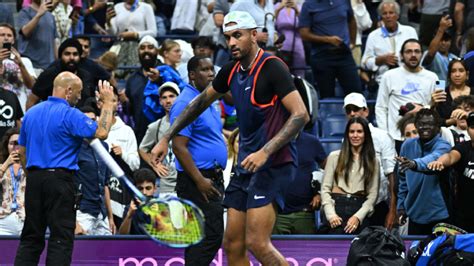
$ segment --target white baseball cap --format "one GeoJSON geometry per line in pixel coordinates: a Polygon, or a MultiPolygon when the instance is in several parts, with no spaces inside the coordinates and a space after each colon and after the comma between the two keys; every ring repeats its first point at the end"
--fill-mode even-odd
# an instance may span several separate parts
{"type": "Polygon", "coordinates": [[[344,99],[344,104],[343,108],[344,108],[348,105],[354,105],[360,108],[367,108],[367,103],[365,98],[362,94],[353,92],[353,93],[348,94],[344,99]]]}
{"type": "Polygon", "coordinates": [[[158,93],[161,97],[162,90],[166,88],[170,88],[174,90],[177,96],[178,95],[180,94],[180,90],[177,84],[173,82],[169,81],[164,83],[159,87],[158,92],[158,93]]]}
{"type": "Polygon", "coordinates": [[[231,11],[224,17],[223,28],[223,32],[232,31],[232,30],[241,29],[253,29],[258,28],[254,18],[247,12],[243,11],[231,11]],[[225,26],[230,23],[234,23],[236,24],[229,26],[225,26]]]}
{"type": "Polygon", "coordinates": [[[158,49],[159,47],[158,41],[153,37],[149,35],[147,35],[140,39],[139,46],[140,46],[144,43],[149,43],[153,45],[154,47],[158,49]]]}

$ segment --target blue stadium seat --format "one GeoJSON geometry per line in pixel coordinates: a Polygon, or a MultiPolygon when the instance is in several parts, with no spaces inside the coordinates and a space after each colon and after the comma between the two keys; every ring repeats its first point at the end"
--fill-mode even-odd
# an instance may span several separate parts
{"type": "Polygon", "coordinates": [[[324,138],[337,138],[339,139],[343,137],[347,121],[345,116],[331,116],[321,120],[321,124],[322,136],[324,138]]]}
{"type": "Polygon", "coordinates": [[[331,117],[332,116],[341,116],[345,115],[343,108],[343,99],[326,98],[319,101],[319,116],[322,120],[323,121],[327,118],[331,117]]]}
{"type": "Polygon", "coordinates": [[[320,141],[327,155],[329,155],[330,152],[341,149],[342,141],[341,139],[327,139],[321,138],[320,141]]]}

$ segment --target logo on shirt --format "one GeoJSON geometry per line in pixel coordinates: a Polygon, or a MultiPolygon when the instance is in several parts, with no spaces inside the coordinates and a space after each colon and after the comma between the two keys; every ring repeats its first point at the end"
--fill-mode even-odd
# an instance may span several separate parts
{"type": "Polygon", "coordinates": [[[401,90],[401,94],[404,95],[408,95],[413,93],[419,91],[420,84],[411,82],[408,82],[401,90]]]}
{"type": "Polygon", "coordinates": [[[254,199],[256,200],[260,199],[264,199],[266,197],[264,196],[260,196],[254,195],[254,199]]]}
{"type": "Polygon", "coordinates": [[[14,111],[13,113],[13,108],[9,105],[4,105],[7,103],[3,100],[0,100],[0,115],[4,117],[6,119],[10,119],[13,117],[14,111]]]}
{"type": "Polygon", "coordinates": [[[244,91],[246,91],[252,88],[249,86],[245,88],[244,91]]]}

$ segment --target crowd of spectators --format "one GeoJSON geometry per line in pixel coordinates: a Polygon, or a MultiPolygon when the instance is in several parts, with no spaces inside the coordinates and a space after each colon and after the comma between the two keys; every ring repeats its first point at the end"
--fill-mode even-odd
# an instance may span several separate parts
{"type": "MultiPolygon", "coordinates": [[[[474,6],[467,0],[422,1],[368,0],[130,0],[29,0],[19,1],[16,12],[7,4],[0,2],[0,235],[19,235],[24,219],[24,191],[26,176],[17,154],[18,137],[23,115],[34,105],[52,95],[54,77],[68,70],[81,78],[83,89],[77,107],[94,120],[100,114],[101,102],[96,96],[98,80],[108,80],[115,88],[113,125],[104,145],[127,174],[147,196],[176,195],[176,159],[171,148],[165,161],[157,165],[151,161],[150,151],[170,126],[170,110],[184,88],[195,83],[189,76],[187,63],[193,55],[212,59],[215,76],[232,58],[221,28],[224,15],[235,10],[250,12],[260,27],[256,38],[259,46],[283,59],[293,74],[313,82],[320,98],[344,98],[343,110],[348,121],[339,151],[325,151],[313,129],[301,133],[296,140],[299,163],[297,176],[287,194],[287,207],[278,215],[273,232],[277,234],[355,234],[368,225],[380,225],[414,234],[427,234],[436,222],[449,222],[474,232],[474,214],[465,207],[473,187],[474,160],[470,161],[472,147],[465,143],[474,140],[474,85],[474,6]],[[375,109],[370,108],[366,100],[375,101],[375,109]],[[371,111],[376,118],[369,121],[371,111]]],[[[133,218],[137,206],[117,177],[112,176],[85,141],[81,148],[75,182],[83,197],[78,203],[76,234],[140,234],[133,218]]],[[[228,183],[234,172],[239,140],[238,117],[230,99],[219,99],[212,105],[220,115],[229,152],[224,184],[228,183]]]]}

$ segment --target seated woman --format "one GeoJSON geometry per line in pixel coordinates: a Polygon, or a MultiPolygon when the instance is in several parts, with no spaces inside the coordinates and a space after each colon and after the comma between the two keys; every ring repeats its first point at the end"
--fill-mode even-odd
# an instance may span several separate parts
{"type": "Polygon", "coordinates": [[[26,181],[26,177],[20,162],[20,158],[18,152],[18,146],[19,128],[13,128],[8,130],[7,130],[0,144],[0,159],[2,163],[0,166],[0,182],[2,189],[2,196],[0,208],[0,235],[20,235],[23,227],[25,217],[24,200],[26,181]]]}
{"type": "Polygon", "coordinates": [[[349,120],[345,129],[344,138],[341,149],[330,153],[326,164],[321,191],[322,204],[324,211],[323,223],[330,226],[328,234],[358,234],[369,223],[364,219],[372,213],[378,193],[379,179],[379,165],[376,158],[373,142],[367,120],[360,117],[354,117],[349,120]]]}

